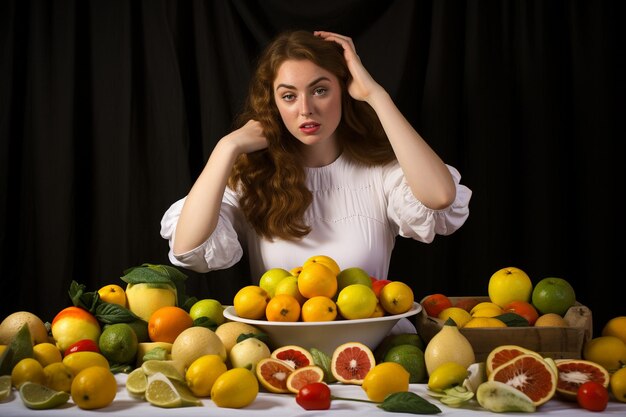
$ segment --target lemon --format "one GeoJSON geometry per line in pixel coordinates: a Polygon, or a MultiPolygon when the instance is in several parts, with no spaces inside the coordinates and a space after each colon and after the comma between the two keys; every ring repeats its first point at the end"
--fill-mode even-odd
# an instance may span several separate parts
{"type": "Polygon", "coordinates": [[[105,407],[112,403],[117,393],[117,383],[115,378],[108,367],[96,366],[90,366],[82,370],[76,374],[71,386],[71,397],[75,404],[82,409],[97,409],[105,407]]]}
{"type": "Polygon", "coordinates": [[[64,391],[69,393],[71,389],[71,384],[73,380],[74,376],[71,370],[66,365],[61,362],[56,362],[48,365],[43,368],[45,378],[44,381],[44,385],[56,391],[64,391]]]}
{"type": "Polygon", "coordinates": [[[127,303],[126,296],[124,289],[120,286],[115,284],[110,284],[102,287],[97,291],[99,296],[101,300],[107,303],[117,304],[123,307],[127,307],[127,303]]]}
{"type": "Polygon", "coordinates": [[[270,296],[265,289],[255,285],[250,285],[242,288],[236,293],[233,301],[233,305],[236,313],[239,317],[243,318],[256,320],[264,318],[267,304],[270,300],[270,296]]]}
{"type": "Polygon", "coordinates": [[[43,342],[45,343],[40,343],[33,346],[33,357],[44,367],[52,363],[58,362],[62,362],[62,357],[61,352],[57,346],[53,344],[48,342],[43,342]]]}
{"type": "Polygon", "coordinates": [[[601,336],[592,339],[585,344],[583,350],[583,358],[596,363],[602,366],[611,373],[621,368],[622,364],[626,362],[626,346],[622,340],[614,336],[601,336]]]}
{"type": "Polygon", "coordinates": [[[221,408],[242,408],[252,403],[257,397],[259,390],[259,384],[256,375],[251,371],[244,368],[232,368],[219,376],[214,383],[211,392],[211,398],[216,405],[221,408]]]}
{"type": "Polygon", "coordinates": [[[505,323],[498,319],[494,317],[474,317],[465,324],[464,328],[474,328],[495,327],[507,327],[505,323]]]}
{"type": "Polygon", "coordinates": [[[187,385],[193,394],[200,397],[206,397],[210,396],[211,390],[215,382],[220,375],[227,371],[227,366],[221,358],[220,356],[213,354],[201,356],[193,362],[186,371],[185,378],[187,385]]]}
{"type": "Polygon", "coordinates": [[[375,310],[378,300],[372,288],[362,284],[350,284],[342,289],[338,295],[336,303],[339,314],[346,319],[360,319],[369,318],[375,310]]]}
{"type": "Polygon", "coordinates": [[[0,377],[0,402],[7,398],[10,395],[12,387],[11,382],[11,376],[9,375],[3,375],[1,376],[0,377]]]}
{"type": "Polygon", "coordinates": [[[457,307],[448,307],[440,312],[439,316],[437,317],[445,322],[448,318],[452,318],[456,323],[458,328],[462,328],[472,317],[470,313],[464,309],[457,307]]]}
{"type": "Polygon", "coordinates": [[[602,330],[601,336],[614,336],[620,338],[626,345],[626,316],[618,316],[609,320],[605,325],[602,330]]]}
{"type": "Polygon", "coordinates": [[[26,382],[32,382],[43,385],[45,380],[45,377],[42,365],[36,360],[32,358],[24,358],[17,363],[12,369],[11,376],[12,385],[18,389],[19,389],[22,384],[26,382]]]}
{"type": "Polygon", "coordinates": [[[148,379],[145,373],[141,367],[135,369],[131,372],[128,375],[125,386],[129,394],[134,397],[139,398],[143,398],[147,387],[147,383],[148,379]]]}
{"type": "Polygon", "coordinates": [[[109,369],[109,362],[101,353],[89,351],[82,351],[80,352],[75,352],[65,357],[62,362],[71,370],[74,376],[75,376],[83,369],[93,366],[100,366],[109,369]]]}
{"type": "Polygon", "coordinates": [[[146,376],[150,376],[157,373],[161,373],[170,379],[181,381],[185,380],[184,374],[177,369],[174,364],[169,361],[153,360],[148,360],[143,363],[141,367],[146,376]]]}
{"type": "Polygon", "coordinates": [[[67,403],[70,397],[69,393],[62,391],[57,391],[43,385],[31,382],[23,383],[19,389],[20,397],[27,408],[40,410],[54,408],[63,404],[67,403]]]}
{"type": "Polygon", "coordinates": [[[402,365],[394,362],[384,362],[377,365],[368,372],[365,377],[361,386],[371,401],[377,402],[381,402],[389,395],[396,392],[403,392],[408,391],[410,374],[402,365]]]}
{"type": "MultiPolygon", "coordinates": [[[[494,304],[492,305],[486,305],[486,304],[478,308],[472,309],[471,314],[472,317],[486,317],[488,318],[497,316],[503,314],[503,309],[498,306],[494,304]]],[[[479,304],[477,307],[481,305],[479,304]]]]}
{"type": "Polygon", "coordinates": [[[439,391],[439,392],[451,387],[462,384],[465,379],[468,375],[468,372],[467,368],[455,362],[447,362],[440,365],[430,374],[428,382],[428,388],[434,391],[439,391]]]}
{"type": "Polygon", "coordinates": [[[626,402],[626,368],[621,368],[611,375],[610,380],[610,389],[616,400],[622,402],[626,402]]]}

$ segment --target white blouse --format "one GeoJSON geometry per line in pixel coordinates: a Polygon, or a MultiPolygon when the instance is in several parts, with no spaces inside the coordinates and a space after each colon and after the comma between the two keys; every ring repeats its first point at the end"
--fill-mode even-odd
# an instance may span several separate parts
{"type": "Polygon", "coordinates": [[[229,268],[241,259],[244,246],[248,253],[251,273],[257,284],[264,271],[277,266],[288,270],[303,264],[310,256],[327,255],[334,259],[341,268],[360,267],[377,279],[386,279],[396,235],[428,243],[437,235],[448,235],[460,228],[468,217],[471,190],[460,183],[460,174],[455,168],[448,166],[456,185],[456,199],[449,207],[441,210],[434,210],[425,206],[412,195],[398,162],[394,162],[384,166],[366,167],[341,156],[326,167],[306,168],[308,188],[312,191],[313,200],[305,215],[305,220],[311,227],[311,233],[298,241],[270,240],[259,237],[247,223],[238,207],[238,195],[228,187],[223,198],[218,224],[213,234],[198,247],[186,253],[174,254],[172,250],[176,227],[185,198],[175,202],[166,212],[161,222],[161,234],[170,244],[169,258],[172,264],[199,272],[229,268]]]}

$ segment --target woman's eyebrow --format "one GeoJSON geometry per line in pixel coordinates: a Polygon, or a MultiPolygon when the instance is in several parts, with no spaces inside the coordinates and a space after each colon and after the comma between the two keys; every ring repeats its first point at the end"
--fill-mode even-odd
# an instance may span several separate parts
{"type": "MultiPolygon", "coordinates": [[[[309,87],[311,87],[318,83],[322,81],[329,81],[331,80],[327,77],[323,76],[316,79],[309,84],[309,87]]],[[[278,88],[296,89],[296,87],[292,85],[282,83],[276,86],[276,90],[280,89],[278,88]]]]}

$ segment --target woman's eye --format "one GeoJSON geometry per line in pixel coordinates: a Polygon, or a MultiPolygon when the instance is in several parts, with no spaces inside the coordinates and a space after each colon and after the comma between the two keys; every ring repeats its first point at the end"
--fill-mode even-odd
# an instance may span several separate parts
{"type": "Polygon", "coordinates": [[[322,87],[319,87],[315,89],[314,92],[315,95],[324,95],[327,91],[327,89],[322,87]]]}
{"type": "Polygon", "coordinates": [[[290,93],[286,93],[288,94],[283,94],[282,99],[285,101],[293,101],[295,99],[295,95],[290,93]]]}

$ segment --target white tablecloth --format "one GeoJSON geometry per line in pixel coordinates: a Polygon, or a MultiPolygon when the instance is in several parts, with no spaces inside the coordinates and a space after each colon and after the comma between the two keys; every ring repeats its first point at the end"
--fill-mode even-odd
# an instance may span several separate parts
{"type": "MultiPolygon", "coordinates": [[[[110,417],[125,416],[167,417],[210,416],[242,416],[249,417],[260,416],[285,417],[348,416],[352,417],[365,416],[383,416],[387,417],[414,416],[414,414],[390,413],[379,408],[374,404],[351,401],[333,400],[330,410],[314,411],[305,410],[296,403],[294,395],[268,393],[261,391],[253,403],[248,407],[241,409],[219,408],[208,398],[202,400],[204,406],[167,409],[152,406],[147,402],[131,398],[125,388],[126,374],[117,374],[118,391],[114,402],[106,408],[95,410],[82,410],[73,404],[71,400],[64,406],[50,410],[31,410],[25,407],[15,389],[9,398],[0,404],[0,417],[16,417],[27,416],[31,417],[52,416],[68,417],[90,415],[97,415],[110,417]]],[[[476,406],[472,408],[451,408],[428,396],[425,384],[412,384],[409,389],[418,394],[439,407],[442,411],[441,416],[493,417],[497,415],[476,406]]],[[[539,408],[534,415],[564,416],[571,417],[590,417],[593,413],[580,408],[576,404],[553,399],[539,408]]],[[[336,396],[361,399],[368,399],[360,386],[332,384],[331,393],[336,396]]],[[[611,401],[601,416],[612,415],[626,416],[626,403],[611,401]]]]}

